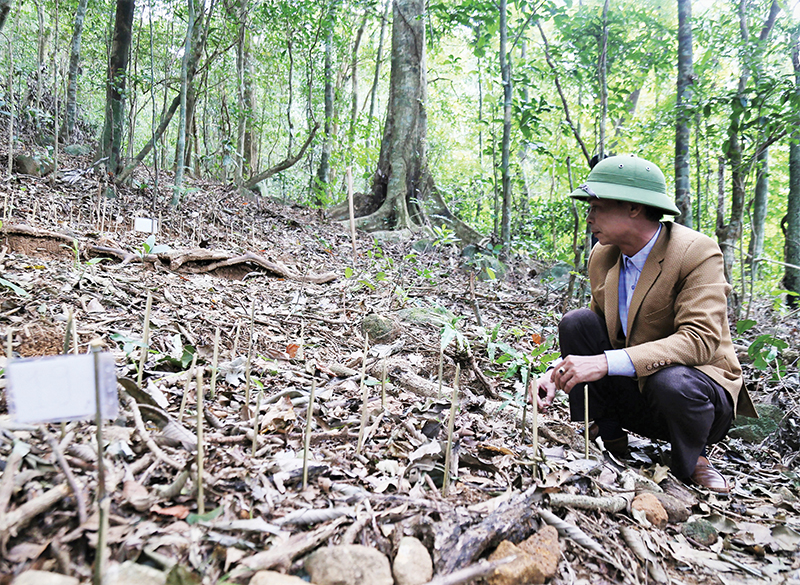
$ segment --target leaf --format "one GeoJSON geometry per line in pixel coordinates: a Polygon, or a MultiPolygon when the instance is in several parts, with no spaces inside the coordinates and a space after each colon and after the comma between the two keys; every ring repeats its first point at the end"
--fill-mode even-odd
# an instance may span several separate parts
{"type": "Polygon", "coordinates": [[[188,507],[183,505],[170,506],[172,507],[163,508],[159,506],[154,506],[151,508],[151,512],[165,516],[171,516],[183,520],[187,518],[190,514],[190,511],[188,507]]]}
{"type": "Polygon", "coordinates": [[[442,332],[441,343],[441,349],[443,350],[448,347],[451,342],[455,339],[458,333],[453,327],[445,326],[442,332]]]}
{"type": "Polygon", "coordinates": [[[0,285],[10,289],[14,292],[20,296],[24,297],[28,297],[30,295],[25,290],[7,280],[0,278],[0,285]]]}
{"type": "Polygon", "coordinates": [[[531,341],[536,345],[540,345],[543,343],[544,339],[541,335],[535,332],[531,334],[531,341]]]}
{"type": "Polygon", "coordinates": [[[291,358],[295,358],[300,348],[299,344],[289,343],[286,348],[286,352],[289,356],[291,358]]]}
{"type": "Polygon", "coordinates": [[[350,267],[346,267],[345,272],[345,277],[349,279],[350,278],[353,276],[353,269],[350,267]]]}
{"type": "Polygon", "coordinates": [[[187,523],[191,525],[196,524],[200,522],[208,522],[220,516],[223,512],[223,508],[224,507],[220,506],[204,514],[200,515],[193,513],[189,513],[185,518],[187,523]]]}
{"type": "Polygon", "coordinates": [[[741,335],[750,329],[757,324],[757,322],[749,319],[739,320],[736,324],[736,328],[737,334],[741,335]]]}

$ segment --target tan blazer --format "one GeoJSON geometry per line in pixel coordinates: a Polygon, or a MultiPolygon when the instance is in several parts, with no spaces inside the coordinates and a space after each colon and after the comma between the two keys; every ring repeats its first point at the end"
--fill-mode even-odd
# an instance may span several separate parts
{"type": "Polygon", "coordinates": [[[757,416],[743,382],[741,366],[733,348],[727,314],[727,296],[731,288],[724,278],[722,254],[717,244],[711,238],[678,224],[665,222],[657,240],[647,259],[631,300],[627,325],[628,337],[623,337],[618,307],[620,273],[622,265],[622,254],[617,246],[596,244],[589,257],[589,272],[592,294],[591,308],[605,320],[612,346],[616,349],[624,348],[632,360],[641,389],[648,376],[667,366],[679,364],[695,367],[719,383],[732,396],[738,415],[757,416]]]}

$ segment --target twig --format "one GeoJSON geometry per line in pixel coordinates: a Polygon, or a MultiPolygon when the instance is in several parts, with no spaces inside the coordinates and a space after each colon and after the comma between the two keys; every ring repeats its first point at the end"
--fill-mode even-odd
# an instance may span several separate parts
{"type": "Polygon", "coordinates": [[[511,555],[492,562],[482,560],[477,563],[454,572],[448,575],[436,578],[423,585],[459,585],[471,582],[494,573],[496,569],[517,559],[517,555],[511,555]]]}
{"type": "Polygon", "coordinates": [[[548,524],[556,528],[560,535],[570,538],[578,544],[606,559],[607,554],[600,544],[599,544],[587,535],[578,527],[563,520],[549,510],[543,508],[538,511],[540,518],[548,524]]]}
{"type": "Polygon", "coordinates": [[[213,400],[215,399],[217,376],[218,372],[218,362],[220,338],[220,328],[216,326],[215,332],[213,353],[211,373],[210,390],[210,399],[213,400]]]}
{"type": "Polygon", "coordinates": [[[255,301],[255,296],[254,296],[251,304],[250,317],[250,331],[249,344],[246,365],[246,376],[245,399],[245,406],[244,410],[245,416],[245,420],[249,419],[249,414],[251,394],[251,371],[252,357],[254,342],[254,323],[255,301]]]}
{"type": "Polygon", "coordinates": [[[128,395],[126,401],[127,405],[131,410],[133,415],[136,428],[140,436],[153,454],[159,459],[174,469],[179,471],[183,470],[184,465],[170,458],[155,442],[145,428],[139,407],[134,398],[128,395]]]}
{"type": "Polygon", "coordinates": [[[354,196],[353,187],[352,170],[349,165],[346,170],[346,177],[348,201],[349,219],[349,229],[351,237],[353,252],[353,266],[355,266],[357,255],[357,247],[356,232],[354,210],[354,196]]]}
{"type": "Polygon", "coordinates": [[[590,444],[589,435],[589,388],[587,383],[584,386],[584,437],[585,459],[589,459],[589,442],[590,444]]]}
{"type": "Polygon", "coordinates": [[[263,390],[259,388],[257,395],[255,410],[253,416],[253,429],[252,452],[252,458],[256,456],[258,441],[258,437],[260,433],[260,414],[263,390]]]}
{"type": "Polygon", "coordinates": [[[600,511],[611,514],[618,513],[626,509],[628,503],[626,499],[620,496],[596,497],[581,495],[561,493],[552,493],[548,495],[551,506],[556,507],[569,507],[595,511],[600,511]]]}
{"type": "Polygon", "coordinates": [[[362,414],[356,453],[360,454],[363,447],[366,424],[368,417],[368,402],[369,390],[365,383],[366,377],[366,364],[368,356],[369,344],[369,336],[366,332],[364,335],[364,346],[362,366],[360,380],[360,386],[362,394],[362,399],[363,403],[362,408],[362,414]]]}
{"type": "Polygon", "coordinates": [[[66,482],[49,490],[20,506],[14,510],[4,515],[0,516],[0,539],[2,539],[4,545],[7,536],[15,536],[16,530],[63,499],[71,493],[71,489],[66,482]]]}
{"type": "Polygon", "coordinates": [[[82,488],[78,483],[67,462],[57,440],[43,425],[40,430],[45,439],[50,446],[72,490],[76,500],[78,511],[79,524],[82,525],[86,522],[87,518],[86,504],[82,488]]]}
{"type": "Polygon", "coordinates": [[[2,478],[0,481],[0,519],[4,515],[7,510],[8,506],[14,486],[14,477],[18,471],[22,460],[30,451],[30,445],[21,441],[15,441],[11,454],[7,458],[2,478]]]}
{"type": "Polygon", "coordinates": [[[184,390],[180,406],[178,418],[178,422],[181,423],[182,419],[185,409],[191,381],[193,374],[195,370],[197,359],[197,355],[196,351],[193,355],[192,362],[190,368],[187,370],[185,383],[184,390]]]}

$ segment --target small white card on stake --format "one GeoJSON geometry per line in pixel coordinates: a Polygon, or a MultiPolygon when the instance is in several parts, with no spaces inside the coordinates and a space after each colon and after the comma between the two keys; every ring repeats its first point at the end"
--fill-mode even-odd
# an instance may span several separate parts
{"type": "MultiPolygon", "coordinates": [[[[95,358],[93,354],[72,354],[30,359],[13,360],[8,363],[6,373],[8,380],[9,413],[16,422],[29,424],[92,419],[96,416],[95,371],[95,358]]],[[[98,355],[101,413],[104,419],[116,418],[118,410],[117,383],[113,355],[106,353],[98,355]]]]}
{"type": "Polygon", "coordinates": [[[147,218],[143,218],[136,217],[134,220],[134,231],[140,232],[151,233],[158,233],[158,221],[154,219],[147,218]]]}

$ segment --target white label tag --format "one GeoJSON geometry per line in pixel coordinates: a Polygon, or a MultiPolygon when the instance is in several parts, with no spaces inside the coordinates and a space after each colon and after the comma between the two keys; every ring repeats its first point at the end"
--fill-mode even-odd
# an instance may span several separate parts
{"type": "MultiPolygon", "coordinates": [[[[16,422],[29,424],[92,419],[96,416],[95,363],[93,354],[74,355],[70,354],[40,358],[12,360],[7,365],[9,412],[16,422]]],[[[101,411],[103,419],[115,419],[118,412],[118,394],[114,360],[112,354],[102,353],[98,357],[101,411]]]]}
{"type": "Polygon", "coordinates": [[[140,218],[136,217],[138,218],[134,218],[134,231],[148,233],[157,233],[158,229],[158,221],[154,219],[146,218],[140,218]]]}

